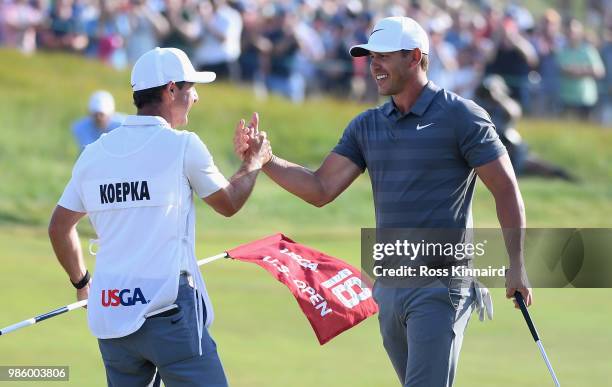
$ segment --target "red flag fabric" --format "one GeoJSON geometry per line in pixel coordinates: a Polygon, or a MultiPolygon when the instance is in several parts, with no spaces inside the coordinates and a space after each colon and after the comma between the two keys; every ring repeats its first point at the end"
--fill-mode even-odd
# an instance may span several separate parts
{"type": "Polygon", "coordinates": [[[266,270],[279,281],[287,286],[294,296],[303,312],[308,319],[321,345],[348,329],[356,325],[379,310],[372,297],[372,292],[369,284],[363,283],[359,270],[339,259],[295,242],[284,235],[279,233],[238,247],[227,252],[230,257],[238,260],[257,264],[266,270]]]}

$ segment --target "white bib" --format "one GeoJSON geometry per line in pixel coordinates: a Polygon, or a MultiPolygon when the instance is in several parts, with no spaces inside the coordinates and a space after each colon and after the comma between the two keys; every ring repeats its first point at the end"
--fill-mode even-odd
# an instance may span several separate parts
{"type": "MultiPolygon", "coordinates": [[[[98,235],[99,241],[94,277],[88,303],[88,320],[90,328],[95,336],[102,339],[126,336],[138,330],[145,320],[144,314],[174,303],[177,295],[181,259],[184,255],[188,257],[191,274],[206,306],[207,312],[206,327],[212,322],[213,314],[204,283],[195,259],[195,227],[193,201],[184,199],[191,198],[190,188],[183,173],[183,163],[188,133],[160,127],[141,148],[129,154],[115,155],[104,148],[104,138],[89,146],[81,157],[72,177],[79,183],[80,194],[86,210],[98,235]]],[[[122,127],[104,136],[123,136],[122,127]]]]}

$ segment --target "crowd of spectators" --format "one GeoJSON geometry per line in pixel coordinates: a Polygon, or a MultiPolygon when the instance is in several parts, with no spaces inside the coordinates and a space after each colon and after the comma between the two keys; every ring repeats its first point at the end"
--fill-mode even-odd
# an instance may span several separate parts
{"type": "MultiPolygon", "coordinates": [[[[96,58],[117,68],[126,68],[143,53],[157,46],[182,48],[198,68],[217,72],[219,78],[235,82],[250,82],[259,95],[269,92],[279,93],[298,103],[308,96],[326,93],[363,101],[376,101],[377,93],[369,73],[368,58],[351,58],[347,51],[351,45],[365,42],[373,24],[379,17],[409,15],[426,28],[431,40],[429,78],[441,86],[470,99],[486,75],[499,74],[509,87],[511,97],[519,102],[525,114],[543,116],[575,115],[581,118],[593,118],[612,126],[612,5],[610,0],[589,0],[581,18],[587,22],[588,29],[568,12],[549,9],[535,16],[519,1],[465,0],[417,1],[303,0],[270,1],[262,0],[0,0],[0,42],[29,54],[41,49],[70,51],[96,58]]],[[[568,6],[567,1],[559,0],[559,6],[568,6]]]]}

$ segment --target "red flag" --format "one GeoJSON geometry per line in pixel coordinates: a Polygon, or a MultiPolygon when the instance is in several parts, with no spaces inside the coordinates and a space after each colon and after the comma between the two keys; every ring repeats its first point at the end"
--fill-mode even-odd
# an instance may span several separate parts
{"type": "Polygon", "coordinates": [[[242,261],[254,263],[262,267],[278,280],[288,287],[296,299],[301,309],[308,319],[321,345],[327,342],[344,331],[352,327],[378,311],[378,307],[373,299],[370,287],[363,283],[358,269],[340,260],[308,247],[297,243],[279,233],[260,240],[242,245],[227,252],[230,257],[242,261]]]}

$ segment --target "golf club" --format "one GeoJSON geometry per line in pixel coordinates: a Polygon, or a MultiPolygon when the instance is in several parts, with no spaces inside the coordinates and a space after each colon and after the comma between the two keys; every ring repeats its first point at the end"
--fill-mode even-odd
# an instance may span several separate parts
{"type": "Polygon", "coordinates": [[[551,375],[553,379],[554,383],[556,387],[560,387],[560,384],[549,360],[546,353],[537,331],[530,316],[522,294],[517,291],[514,294],[515,299],[521,311],[531,333],[533,338],[537,345],[551,375]]]}

